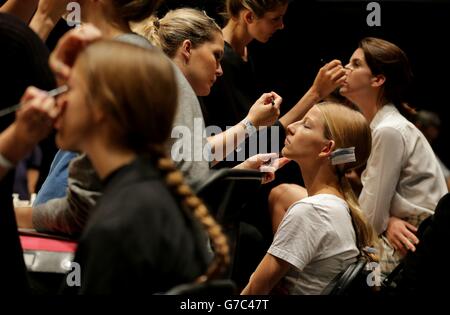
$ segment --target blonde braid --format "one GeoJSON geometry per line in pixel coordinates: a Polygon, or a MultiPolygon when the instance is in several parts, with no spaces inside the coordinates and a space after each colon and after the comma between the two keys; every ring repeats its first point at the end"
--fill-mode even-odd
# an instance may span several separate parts
{"type": "Polygon", "coordinates": [[[375,248],[380,254],[381,247],[379,243],[375,233],[373,229],[367,222],[363,213],[360,208],[358,201],[348,180],[345,175],[344,170],[338,170],[338,177],[342,191],[344,195],[344,198],[348,205],[349,206],[352,223],[355,231],[357,246],[363,256],[364,256],[370,261],[379,262],[379,254],[367,251],[367,247],[371,247],[375,248]]]}
{"type": "Polygon", "coordinates": [[[229,248],[226,236],[223,233],[220,226],[210,214],[208,210],[200,198],[195,195],[190,187],[185,183],[183,174],[177,169],[173,161],[167,157],[163,157],[158,160],[158,168],[167,174],[165,179],[166,183],[175,194],[182,200],[181,203],[189,208],[193,214],[203,226],[206,230],[212,242],[215,253],[215,256],[208,269],[205,274],[196,279],[196,282],[203,282],[209,279],[216,277],[222,273],[230,261],[229,252],[229,248]]]}

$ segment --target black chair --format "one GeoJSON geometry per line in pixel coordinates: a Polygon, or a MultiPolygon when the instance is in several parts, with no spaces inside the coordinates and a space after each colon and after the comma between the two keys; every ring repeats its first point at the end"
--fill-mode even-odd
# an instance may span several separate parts
{"type": "Polygon", "coordinates": [[[366,277],[365,268],[367,263],[367,259],[361,256],[357,261],[349,265],[346,270],[337,275],[324,290],[322,293],[324,295],[352,295],[356,291],[362,287],[369,288],[365,282],[366,277]]]}
{"type": "Polygon", "coordinates": [[[222,227],[229,240],[231,264],[225,274],[227,278],[231,277],[236,250],[239,239],[240,214],[241,210],[249,199],[257,193],[260,188],[264,173],[252,170],[226,169],[222,169],[217,171],[204,183],[197,189],[197,195],[204,201],[211,213],[222,227]]]}
{"type": "Polygon", "coordinates": [[[165,295],[197,295],[220,296],[224,296],[233,295],[237,293],[237,288],[233,281],[228,279],[220,279],[216,280],[212,280],[202,283],[194,283],[182,284],[174,287],[165,293],[165,295]]]}

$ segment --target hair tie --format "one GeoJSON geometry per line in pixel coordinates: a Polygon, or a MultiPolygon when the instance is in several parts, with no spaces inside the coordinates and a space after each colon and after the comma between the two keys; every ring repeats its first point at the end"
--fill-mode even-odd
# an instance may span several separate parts
{"type": "Polygon", "coordinates": [[[331,154],[331,161],[332,165],[336,165],[343,164],[351,162],[356,162],[355,151],[355,147],[351,147],[347,148],[341,148],[334,150],[331,154]]]}
{"type": "Polygon", "coordinates": [[[377,249],[373,247],[368,246],[364,246],[366,247],[362,248],[363,251],[369,254],[375,254],[377,253],[377,249]]]}

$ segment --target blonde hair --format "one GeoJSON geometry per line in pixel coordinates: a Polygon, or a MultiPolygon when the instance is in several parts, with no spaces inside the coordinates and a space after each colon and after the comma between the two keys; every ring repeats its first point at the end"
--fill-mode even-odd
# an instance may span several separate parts
{"type": "Polygon", "coordinates": [[[372,253],[367,251],[367,247],[377,247],[377,238],[375,232],[367,222],[361,210],[357,199],[344,173],[365,164],[371,152],[371,131],[369,125],[363,115],[359,112],[339,104],[328,102],[318,103],[317,106],[323,115],[325,123],[325,127],[324,136],[328,139],[335,141],[335,149],[351,147],[355,147],[355,153],[356,161],[336,166],[336,173],[339,180],[339,184],[350,210],[353,226],[355,230],[357,245],[363,255],[372,261],[378,261],[378,257],[372,253]]]}
{"type": "Polygon", "coordinates": [[[118,41],[100,41],[89,46],[82,52],[76,62],[76,68],[80,67],[87,86],[87,97],[91,105],[101,107],[110,117],[111,134],[115,143],[128,148],[139,154],[150,156],[165,177],[165,181],[184,209],[187,208],[206,230],[213,244],[216,255],[205,274],[196,280],[203,281],[220,274],[229,263],[229,250],[227,240],[220,227],[211,216],[202,201],[196,196],[185,182],[182,173],[177,170],[172,160],[166,156],[166,143],[170,135],[177,107],[177,89],[173,66],[168,58],[160,51],[146,49],[118,41]]]}
{"type": "Polygon", "coordinates": [[[182,8],[169,11],[163,18],[159,19],[153,16],[145,20],[140,23],[131,25],[133,31],[145,37],[153,44],[161,48],[170,58],[174,57],[178,49],[182,44],[184,40],[190,40],[194,49],[206,42],[214,41],[214,35],[218,33],[222,34],[222,31],[213,18],[207,16],[205,12],[190,8],[182,8]]]}

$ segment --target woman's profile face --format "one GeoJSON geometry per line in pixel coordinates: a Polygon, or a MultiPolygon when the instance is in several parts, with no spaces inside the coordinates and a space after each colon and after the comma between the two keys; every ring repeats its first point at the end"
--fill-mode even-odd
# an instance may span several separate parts
{"type": "Polygon", "coordinates": [[[288,126],[284,149],[282,149],[282,155],[298,162],[317,159],[319,154],[329,141],[324,137],[324,120],[323,115],[318,107],[314,106],[306,114],[303,119],[288,126]]]}
{"type": "Polygon", "coordinates": [[[206,42],[195,48],[191,48],[191,54],[186,69],[186,77],[197,95],[200,96],[204,96],[209,95],[212,86],[215,82],[218,76],[223,74],[220,62],[224,53],[224,42],[222,32],[216,32],[212,41],[206,42]]]}
{"type": "Polygon", "coordinates": [[[61,111],[59,116],[55,122],[54,126],[57,131],[56,140],[58,147],[64,150],[78,151],[82,151],[83,143],[95,129],[95,125],[92,114],[93,110],[87,103],[87,99],[86,95],[87,87],[80,73],[79,68],[75,66],[72,71],[69,80],[67,81],[68,91],[57,98],[57,105],[61,111]]]}
{"type": "Polygon", "coordinates": [[[365,58],[363,50],[358,47],[352,55],[349,62],[345,67],[347,77],[344,83],[339,90],[340,94],[350,99],[354,96],[371,88],[371,85],[374,77],[371,70],[367,64],[365,58]]]}
{"type": "Polygon", "coordinates": [[[251,23],[248,24],[248,30],[250,35],[259,42],[266,43],[273,35],[277,31],[284,28],[283,18],[286,13],[289,4],[279,5],[275,10],[266,12],[263,16],[258,18],[253,14],[254,17],[251,23]]]}

